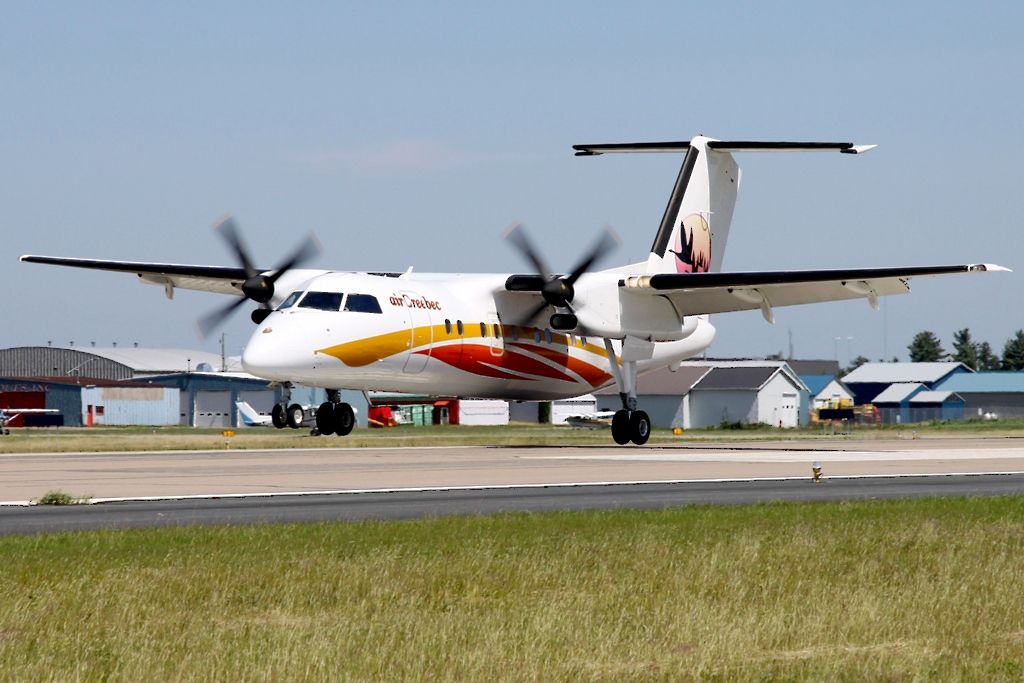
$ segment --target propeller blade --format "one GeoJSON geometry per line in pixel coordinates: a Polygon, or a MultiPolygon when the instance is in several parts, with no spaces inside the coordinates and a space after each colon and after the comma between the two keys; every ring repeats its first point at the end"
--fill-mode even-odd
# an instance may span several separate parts
{"type": "Polygon", "coordinates": [[[246,272],[247,278],[257,274],[256,269],[242,240],[239,233],[233,216],[229,214],[214,225],[214,230],[224,239],[235,254],[240,264],[246,272]]]}
{"type": "Polygon", "coordinates": [[[320,254],[322,250],[321,244],[314,234],[310,233],[299,247],[279,266],[275,270],[275,272],[267,277],[268,282],[271,284],[275,283],[281,276],[290,270],[314,258],[320,254]]]}
{"type": "Polygon", "coordinates": [[[590,251],[571,272],[565,279],[569,285],[573,285],[579,277],[590,269],[597,262],[616,248],[622,242],[611,226],[606,225],[598,239],[590,251]]]}
{"type": "Polygon", "coordinates": [[[240,307],[249,300],[243,296],[223,306],[209,312],[200,317],[196,323],[197,331],[201,339],[205,339],[213,331],[218,327],[240,307]]]}
{"type": "Polygon", "coordinates": [[[546,280],[550,278],[551,272],[543,258],[530,241],[526,234],[525,230],[520,222],[514,222],[504,231],[503,238],[515,246],[533,266],[537,272],[546,280]]]}

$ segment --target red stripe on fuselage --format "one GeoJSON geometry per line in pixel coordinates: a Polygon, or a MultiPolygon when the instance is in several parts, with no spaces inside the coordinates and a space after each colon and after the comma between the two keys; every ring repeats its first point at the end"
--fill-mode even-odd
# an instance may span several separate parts
{"type": "Polygon", "coordinates": [[[429,350],[415,352],[420,355],[428,355],[459,369],[475,374],[506,379],[534,380],[538,377],[520,377],[503,371],[507,370],[574,383],[579,383],[576,379],[542,362],[519,353],[503,350],[498,353],[492,347],[476,344],[461,344],[435,347],[429,350]]]}

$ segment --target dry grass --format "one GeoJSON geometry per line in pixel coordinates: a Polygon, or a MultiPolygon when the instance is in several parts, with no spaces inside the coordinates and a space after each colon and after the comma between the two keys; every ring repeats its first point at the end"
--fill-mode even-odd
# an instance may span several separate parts
{"type": "MultiPolygon", "coordinates": [[[[343,438],[332,436],[310,436],[308,430],[238,429],[233,437],[224,437],[220,429],[196,429],[176,427],[152,428],[69,428],[13,431],[10,436],[0,438],[0,453],[132,451],[311,448],[427,446],[438,445],[512,445],[582,443],[609,443],[611,434],[603,431],[579,431],[568,428],[537,425],[512,425],[505,427],[470,427],[440,426],[421,428],[408,427],[384,430],[360,429],[343,438]]],[[[676,438],[667,432],[661,436],[666,439],[676,438]]]]}
{"type": "Polygon", "coordinates": [[[1024,498],[833,504],[778,504],[731,508],[698,507],[657,512],[605,512],[458,518],[403,522],[103,532],[0,538],[0,679],[237,680],[778,680],[1021,680],[1024,668],[1024,498]]]}
{"type": "MultiPolygon", "coordinates": [[[[508,426],[492,427],[455,426],[407,427],[381,430],[359,429],[346,437],[312,437],[308,430],[238,429],[235,436],[226,439],[219,429],[196,429],[185,427],[127,427],[32,429],[16,429],[8,436],[0,437],[0,454],[11,453],[247,449],[432,446],[510,446],[611,444],[611,436],[608,430],[578,430],[563,426],[537,425],[514,423],[508,426]]],[[[1016,437],[1024,436],[1024,421],[1008,423],[966,423],[959,426],[946,424],[908,428],[861,428],[848,435],[833,435],[818,427],[799,429],[691,430],[679,437],[666,430],[653,430],[650,443],[658,444],[713,441],[718,442],[842,439],[857,440],[931,438],[954,439],[1016,437]]]]}

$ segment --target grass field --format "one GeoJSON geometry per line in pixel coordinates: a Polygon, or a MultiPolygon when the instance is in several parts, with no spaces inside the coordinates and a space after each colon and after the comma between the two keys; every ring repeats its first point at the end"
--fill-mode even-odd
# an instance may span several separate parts
{"type": "Polygon", "coordinates": [[[0,539],[0,674],[3,680],[273,680],[288,679],[367,680],[1022,680],[1024,664],[1024,497],[833,504],[776,504],[745,507],[695,507],[655,512],[626,511],[436,519],[408,522],[91,532],[0,539]]]}
{"type": "MultiPolygon", "coordinates": [[[[508,426],[492,427],[455,426],[405,427],[390,429],[358,429],[346,437],[311,437],[308,430],[238,429],[234,437],[224,438],[221,429],[197,429],[186,427],[131,427],[16,429],[8,436],[0,437],[0,453],[91,451],[245,449],[429,446],[612,444],[610,432],[606,430],[581,430],[560,426],[514,423],[508,426]]],[[[1024,420],[932,423],[907,426],[859,427],[841,436],[821,426],[793,429],[778,429],[767,426],[733,429],[690,430],[679,437],[664,429],[653,430],[650,444],[711,441],[756,441],[760,440],[842,438],[853,439],[883,439],[940,436],[944,438],[986,436],[1024,436],[1024,420]]]]}

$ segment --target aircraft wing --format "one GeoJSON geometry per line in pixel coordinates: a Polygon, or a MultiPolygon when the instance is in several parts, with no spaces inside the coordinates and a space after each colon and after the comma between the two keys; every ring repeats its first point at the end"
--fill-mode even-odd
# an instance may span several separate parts
{"type": "Polygon", "coordinates": [[[243,268],[231,267],[102,260],[26,255],[19,259],[24,262],[38,263],[135,274],[144,283],[164,286],[169,296],[173,293],[173,288],[179,288],[242,296],[241,286],[247,277],[243,268]]]}
{"type": "Polygon", "coordinates": [[[877,296],[902,294],[910,291],[908,280],[914,277],[932,276],[973,272],[1004,271],[1010,270],[994,264],[968,264],[959,265],[894,268],[716,273],[677,273],[636,276],[628,278],[622,282],[628,291],[666,297],[682,316],[760,309],[766,320],[773,322],[772,311],[774,307],[863,298],[877,308],[877,296]]]}

